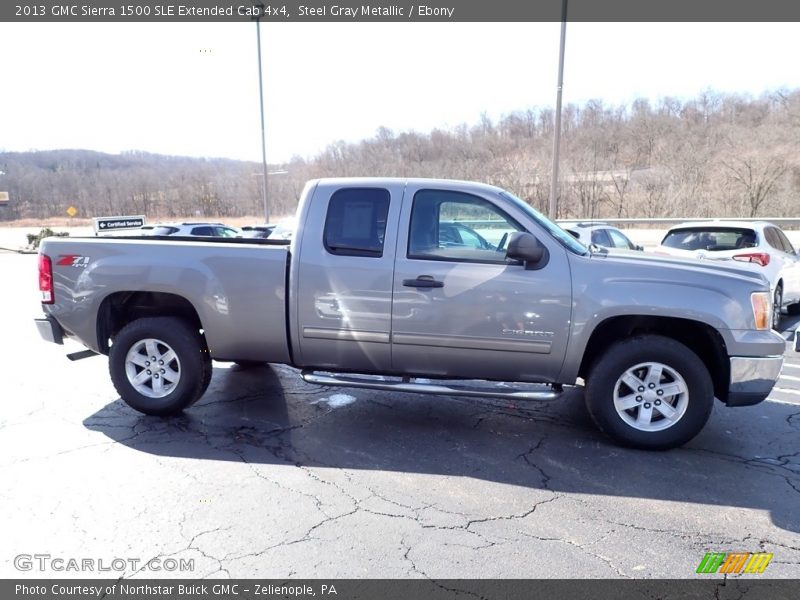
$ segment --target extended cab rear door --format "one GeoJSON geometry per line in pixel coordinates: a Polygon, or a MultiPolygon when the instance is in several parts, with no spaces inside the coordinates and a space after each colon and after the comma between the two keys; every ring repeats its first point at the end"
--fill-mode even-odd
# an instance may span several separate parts
{"type": "Polygon", "coordinates": [[[292,272],[296,292],[293,330],[295,363],[301,366],[365,372],[386,372],[391,368],[390,337],[394,253],[403,187],[402,180],[320,181],[312,192],[301,229],[296,233],[292,272]]]}
{"type": "Polygon", "coordinates": [[[400,220],[393,286],[394,296],[392,319],[392,366],[396,372],[456,377],[527,381],[548,381],[557,377],[564,359],[570,326],[572,294],[570,269],[565,248],[535,224],[523,209],[491,188],[453,182],[412,182],[406,188],[400,220]],[[515,231],[528,231],[536,236],[548,250],[547,262],[539,270],[529,270],[504,258],[508,239],[515,231]]]}

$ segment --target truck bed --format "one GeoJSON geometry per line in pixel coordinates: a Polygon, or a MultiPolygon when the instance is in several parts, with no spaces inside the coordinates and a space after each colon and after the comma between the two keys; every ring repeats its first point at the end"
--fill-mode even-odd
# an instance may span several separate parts
{"type": "Polygon", "coordinates": [[[191,306],[202,326],[212,358],[220,360],[252,360],[290,363],[286,331],[286,309],[285,296],[289,241],[229,238],[205,239],[164,236],[126,237],[49,238],[42,243],[41,252],[51,258],[53,265],[55,300],[47,311],[57,319],[68,334],[73,334],[95,351],[106,352],[106,333],[98,324],[98,315],[164,300],[176,307],[191,306]]]}

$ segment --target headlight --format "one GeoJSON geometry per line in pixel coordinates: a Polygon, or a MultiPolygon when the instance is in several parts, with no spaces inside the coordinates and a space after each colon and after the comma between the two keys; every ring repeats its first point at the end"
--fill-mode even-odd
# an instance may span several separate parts
{"type": "Polygon", "coordinates": [[[751,294],[751,302],[755,321],[756,329],[761,330],[767,330],[771,328],[772,314],[772,305],[769,292],[756,292],[751,294]]]}

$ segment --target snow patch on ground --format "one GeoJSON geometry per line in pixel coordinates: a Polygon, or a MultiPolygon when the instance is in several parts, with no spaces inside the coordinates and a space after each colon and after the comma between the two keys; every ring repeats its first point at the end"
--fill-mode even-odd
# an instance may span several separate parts
{"type": "Polygon", "coordinates": [[[358,399],[353,396],[345,394],[334,394],[332,396],[316,400],[311,404],[327,403],[330,408],[339,408],[353,403],[358,399]]]}

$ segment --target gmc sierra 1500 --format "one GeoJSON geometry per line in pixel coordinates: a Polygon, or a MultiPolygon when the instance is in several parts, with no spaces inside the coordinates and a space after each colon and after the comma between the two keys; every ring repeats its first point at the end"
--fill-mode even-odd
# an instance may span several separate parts
{"type": "Polygon", "coordinates": [[[211,378],[211,360],[277,362],[298,366],[307,381],[329,385],[434,393],[541,399],[554,399],[563,387],[585,380],[585,404],[598,427],[621,444],[659,450],[681,445],[697,434],[707,422],[715,397],[729,406],[754,405],[767,397],[781,371],[784,340],[771,329],[771,301],[767,281],[751,271],[642,254],[618,255],[585,246],[514,195],[487,184],[438,180],[364,178],[315,180],[307,183],[297,212],[297,229],[291,242],[253,239],[196,240],[170,237],[48,238],[40,245],[39,278],[45,318],[36,320],[43,338],[59,343],[65,335],[75,337],[93,352],[108,355],[111,377],[121,397],[132,407],[147,414],[164,415],[181,411],[202,396],[211,378]],[[537,390],[435,383],[434,379],[504,381],[547,384],[537,390]]]}

